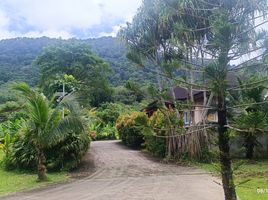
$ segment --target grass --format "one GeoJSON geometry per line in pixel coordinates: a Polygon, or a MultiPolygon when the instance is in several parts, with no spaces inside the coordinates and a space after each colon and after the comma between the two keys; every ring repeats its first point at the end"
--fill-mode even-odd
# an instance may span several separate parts
{"type": "MultiPolygon", "coordinates": [[[[57,183],[64,182],[68,180],[68,177],[66,172],[54,173],[48,174],[48,181],[44,182],[37,182],[37,175],[33,173],[16,171],[6,171],[0,166],[0,196],[2,196],[13,193],[26,190],[34,189],[50,185],[51,184],[57,183]]],[[[3,158],[3,153],[0,149],[0,163],[3,158]]]]}
{"type": "MultiPolygon", "coordinates": [[[[268,160],[249,161],[245,160],[235,160],[233,164],[235,181],[237,193],[241,200],[267,200],[268,198],[268,160]],[[262,191],[261,190],[258,194],[258,189],[262,189],[267,190],[262,193],[262,191]]],[[[198,163],[197,165],[205,170],[213,173],[219,175],[219,164],[204,164],[198,163]]]]}

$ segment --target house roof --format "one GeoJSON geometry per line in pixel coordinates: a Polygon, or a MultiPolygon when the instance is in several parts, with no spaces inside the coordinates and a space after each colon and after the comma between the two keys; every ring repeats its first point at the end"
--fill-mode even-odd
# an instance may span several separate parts
{"type": "MultiPolygon", "coordinates": [[[[183,101],[187,101],[185,100],[190,99],[190,90],[177,86],[178,87],[173,88],[175,95],[176,100],[183,101]]],[[[159,102],[160,101],[156,101],[158,100],[154,101],[149,104],[144,108],[141,110],[146,110],[146,111],[150,110],[154,110],[159,102]]],[[[199,91],[195,90],[193,91],[194,99],[195,101],[199,99],[203,99],[203,95],[204,95],[203,91],[199,91]]],[[[167,94],[168,99],[165,99],[165,102],[166,106],[172,104],[172,93],[170,90],[167,94]]]]}
{"type": "MultiPolygon", "coordinates": [[[[173,88],[175,95],[176,100],[182,100],[182,101],[186,100],[190,98],[190,90],[180,87],[177,87],[173,88]]],[[[203,95],[203,91],[199,91],[195,90],[193,92],[194,98],[197,98],[199,95],[200,94],[202,93],[203,95]]],[[[172,96],[171,90],[168,94],[168,96],[172,96]]]]}

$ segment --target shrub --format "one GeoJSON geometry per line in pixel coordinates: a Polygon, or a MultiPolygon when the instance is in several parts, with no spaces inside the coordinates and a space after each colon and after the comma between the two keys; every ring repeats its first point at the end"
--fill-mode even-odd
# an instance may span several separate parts
{"type": "Polygon", "coordinates": [[[119,139],[119,137],[117,129],[113,126],[109,124],[108,124],[96,133],[96,138],[94,139],[99,140],[115,140],[119,139]]]}
{"type": "MultiPolygon", "coordinates": [[[[87,151],[89,147],[90,141],[90,136],[84,133],[72,133],[70,132],[64,140],[57,144],[46,148],[44,152],[46,159],[46,164],[48,168],[52,170],[63,169],[72,169],[77,167],[82,160],[83,157],[87,151]]],[[[36,161],[37,163],[36,154],[36,150],[33,145],[28,134],[27,133],[27,129],[22,129],[20,134],[17,134],[11,146],[11,150],[9,154],[4,157],[4,166],[8,169],[15,169],[36,170],[36,161]]]]}
{"type": "Polygon", "coordinates": [[[45,153],[47,160],[47,165],[49,169],[67,169],[67,170],[76,168],[81,162],[84,156],[87,152],[90,144],[90,139],[89,135],[85,134],[75,133],[72,132],[61,142],[54,146],[50,148],[45,149],[45,153]]]}
{"type": "Polygon", "coordinates": [[[128,115],[121,115],[118,119],[116,125],[119,135],[125,145],[136,148],[140,147],[143,142],[144,142],[143,135],[144,130],[148,125],[148,119],[145,113],[139,112],[133,112],[132,114],[128,115]]]}
{"type": "Polygon", "coordinates": [[[37,161],[35,156],[36,154],[36,150],[34,147],[30,142],[30,138],[26,135],[18,135],[20,134],[16,135],[14,140],[11,146],[11,150],[9,154],[6,154],[3,161],[5,168],[10,170],[13,169],[21,169],[34,170],[36,167],[36,163],[37,161]]]}
{"type": "Polygon", "coordinates": [[[178,125],[182,126],[183,122],[182,119],[178,119],[176,112],[168,109],[160,109],[162,110],[157,110],[149,119],[148,124],[150,128],[145,131],[144,134],[144,139],[145,141],[144,145],[147,151],[153,155],[156,156],[161,157],[165,157],[167,148],[166,147],[167,139],[160,136],[164,136],[168,135],[168,131],[166,130],[173,129],[178,125]],[[161,137],[156,137],[155,135],[159,136],[161,137]]]}
{"type": "Polygon", "coordinates": [[[131,112],[132,108],[128,106],[122,104],[114,103],[106,103],[101,105],[98,109],[94,109],[89,112],[90,123],[89,126],[90,131],[90,135],[93,140],[114,140],[119,139],[118,133],[116,128],[115,127],[116,121],[120,114],[127,113],[131,112]]]}
{"type": "Polygon", "coordinates": [[[165,129],[166,127],[167,122],[166,118],[164,114],[158,110],[149,118],[149,122],[148,122],[151,129],[145,132],[144,137],[145,141],[144,145],[147,151],[156,156],[165,157],[166,153],[166,138],[155,137],[154,134],[157,133],[157,135],[164,136],[166,135],[166,132],[160,129],[165,129]]]}
{"type": "Polygon", "coordinates": [[[112,103],[106,103],[104,104],[103,104],[97,109],[96,116],[97,117],[100,119],[103,125],[110,124],[114,126],[116,122],[118,117],[122,114],[128,113],[131,112],[132,108],[130,106],[122,105],[124,104],[112,103]]]}

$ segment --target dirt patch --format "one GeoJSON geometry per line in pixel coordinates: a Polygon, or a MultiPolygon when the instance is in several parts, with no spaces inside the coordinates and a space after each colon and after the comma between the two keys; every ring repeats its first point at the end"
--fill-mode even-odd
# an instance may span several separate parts
{"type": "Polygon", "coordinates": [[[94,160],[94,152],[93,150],[89,150],[88,152],[83,159],[83,160],[80,164],[78,168],[75,169],[70,171],[69,174],[70,178],[73,179],[80,179],[91,176],[92,174],[96,172],[97,169],[96,168],[94,160]]]}

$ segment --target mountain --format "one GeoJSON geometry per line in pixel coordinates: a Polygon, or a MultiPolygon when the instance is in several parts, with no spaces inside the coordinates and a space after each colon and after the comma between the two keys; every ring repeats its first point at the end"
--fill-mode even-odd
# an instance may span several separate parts
{"type": "MultiPolygon", "coordinates": [[[[53,39],[45,37],[40,38],[21,38],[2,40],[0,42],[0,85],[12,81],[23,81],[28,83],[33,86],[37,85],[39,80],[39,71],[38,67],[32,65],[32,61],[41,53],[44,48],[50,45],[56,44],[62,40],[58,39],[53,39]]],[[[122,85],[125,81],[130,80],[137,81],[140,83],[145,83],[149,80],[153,79],[153,74],[143,69],[140,69],[135,65],[128,61],[125,55],[126,53],[126,48],[117,38],[109,37],[104,37],[100,38],[83,40],[86,42],[92,47],[92,51],[94,52],[103,59],[110,64],[113,72],[110,77],[111,84],[114,86],[122,85]]]]}

